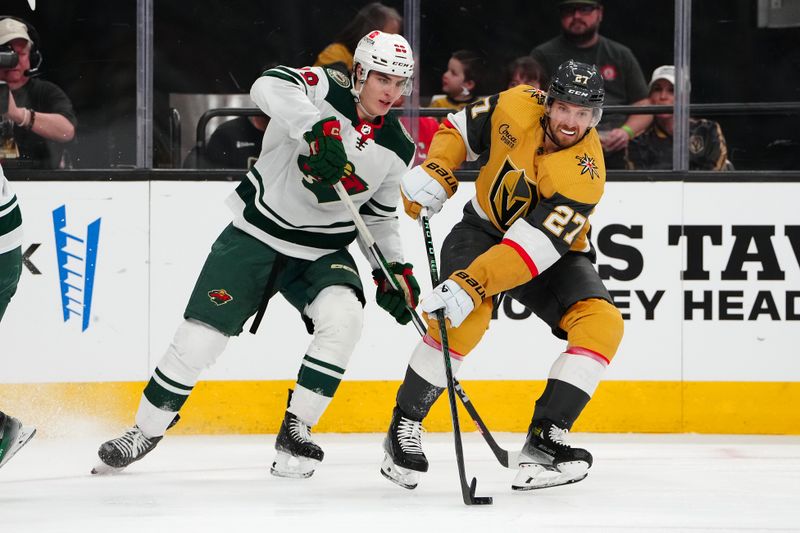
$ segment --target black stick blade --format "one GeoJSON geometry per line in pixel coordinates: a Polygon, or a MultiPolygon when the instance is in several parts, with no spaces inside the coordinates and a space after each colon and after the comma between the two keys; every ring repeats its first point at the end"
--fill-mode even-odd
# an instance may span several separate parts
{"type": "Polygon", "coordinates": [[[487,497],[475,496],[476,487],[477,483],[477,479],[473,477],[472,481],[470,485],[468,494],[464,490],[464,503],[467,505],[489,505],[493,504],[493,497],[489,496],[487,497]]]}

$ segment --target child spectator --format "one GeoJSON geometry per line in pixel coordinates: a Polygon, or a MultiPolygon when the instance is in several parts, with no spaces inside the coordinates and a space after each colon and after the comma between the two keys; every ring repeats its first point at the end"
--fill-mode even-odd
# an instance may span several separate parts
{"type": "Polygon", "coordinates": [[[437,107],[450,108],[458,111],[477,100],[486,69],[485,59],[479,53],[469,50],[459,50],[454,52],[449,60],[447,69],[442,77],[442,85],[443,95],[434,95],[429,107],[437,107]]]}
{"type": "Polygon", "coordinates": [[[507,74],[508,78],[507,88],[509,89],[519,85],[529,85],[535,88],[540,89],[547,86],[548,79],[546,72],[542,66],[537,60],[530,56],[522,56],[512,61],[508,66],[507,74]]]}

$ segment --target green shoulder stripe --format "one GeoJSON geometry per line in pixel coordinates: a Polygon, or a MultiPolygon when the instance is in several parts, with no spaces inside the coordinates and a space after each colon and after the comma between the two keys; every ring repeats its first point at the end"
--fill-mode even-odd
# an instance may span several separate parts
{"type": "Polygon", "coordinates": [[[342,73],[331,68],[325,68],[324,71],[329,82],[329,88],[325,98],[328,103],[343,115],[349,119],[354,126],[360,122],[357,113],[353,95],[350,91],[349,79],[345,85],[342,73]]]}
{"type": "Polygon", "coordinates": [[[375,138],[376,143],[394,152],[406,165],[410,164],[415,152],[415,144],[408,133],[395,115],[392,112],[385,117],[383,126],[377,130],[375,138]]]}

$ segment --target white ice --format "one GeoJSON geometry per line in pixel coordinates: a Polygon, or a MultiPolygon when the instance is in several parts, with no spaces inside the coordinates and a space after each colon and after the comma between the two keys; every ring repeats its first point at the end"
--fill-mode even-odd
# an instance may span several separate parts
{"type": "MultiPolygon", "coordinates": [[[[589,448],[596,460],[587,479],[575,485],[518,493],[509,488],[515,472],[501,468],[476,432],[464,435],[467,474],[478,478],[477,495],[495,497],[492,506],[468,507],[462,503],[452,441],[450,434],[425,434],[424,446],[432,467],[412,492],[388,482],[379,473],[382,434],[322,434],[315,436],[326,452],[326,459],[311,479],[299,480],[276,478],[267,473],[273,454],[274,435],[240,436],[167,436],[152,453],[120,475],[107,477],[90,476],[99,443],[110,435],[75,438],[37,436],[0,471],[0,530],[11,532],[77,532],[84,533],[163,532],[211,533],[336,531],[471,532],[673,531],[800,531],[800,437],[768,436],[629,435],[571,434],[571,443],[589,448]]],[[[517,450],[525,436],[505,433],[496,435],[502,446],[517,450]]]]}

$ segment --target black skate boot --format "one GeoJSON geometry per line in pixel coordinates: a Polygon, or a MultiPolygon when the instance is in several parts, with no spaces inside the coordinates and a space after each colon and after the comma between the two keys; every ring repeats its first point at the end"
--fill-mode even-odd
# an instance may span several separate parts
{"type": "Polygon", "coordinates": [[[421,422],[407,418],[398,406],[394,408],[391,424],[383,444],[385,452],[385,457],[381,467],[381,474],[391,481],[407,489],[414,489],[418,484],[420,472],[427,472],[429,465],[421,446],[421,439],[424,429],[421,422]]]}
{"type": "Polygon", "coordinates": [[[529,429],[525,444],[520,454],[519,463],[520,469],[512,485],[513,490],[529,490],[556,486],[573,483],[583,480],[587,475],[593,461],[592,455],[586,450],[581,448],[573,448],[564,441],[569,430],[558,427],[552,421],[544,419],[533,423],[529,429]]]}
{"type": "Polygon", "coordinates": [[[287,411],[277,436],[275,446],[277,453],[275,460],[272,465],[270,471],[274,475],[279,477],[302,478],[307,478],[314,474],[315,467],[324,459],[324,453],[320,446],[311,440],[311,428],[293,414],[287,411]]]}
{"type": "Polygon", "coordinates": [[[20,421],[15,418],[0,412],[0,467],[6,464],[15,454],[22,447],[35,435],[37,429],[28,427],[23,427],[20,421]]]}
{"type": "MultiPolygon", "coordinates": [[[[164,436],[151,437],[147,438],[135,424],[133,427],[127,430],[123,436],[103,443],[98,450],[98,455],[101,461],[90,473],[102,475],[119,473],[132,463],[141,459],[153,449],[164,436]]],[[[181,417],[177,414],[167,429],[173,427],[181,417]]]]}

